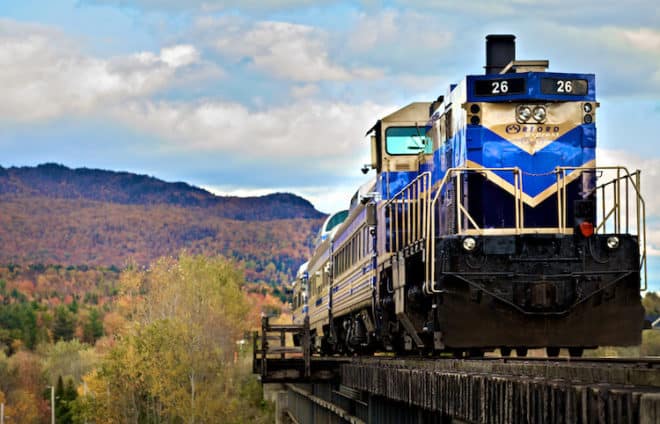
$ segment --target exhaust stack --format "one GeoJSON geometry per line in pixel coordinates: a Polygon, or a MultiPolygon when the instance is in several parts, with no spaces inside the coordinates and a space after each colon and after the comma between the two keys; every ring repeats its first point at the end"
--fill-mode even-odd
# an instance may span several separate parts
{"type": "Polygon", "coordinates": [[[510,62],[515,60],[515,35],[494,34],[486,35],[486,67],[485,65],[486,74],[499,74],[510,62]]]}

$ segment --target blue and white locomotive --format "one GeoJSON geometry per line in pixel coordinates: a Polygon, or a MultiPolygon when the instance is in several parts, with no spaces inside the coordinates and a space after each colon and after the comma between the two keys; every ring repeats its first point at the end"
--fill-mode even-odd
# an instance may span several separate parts
{"type": "Polygon", "coordinates": [[[640,195],[640,175],[623,167],[598,167],[596,163],[596,95],[594,74],[546,72],[548,61],[515,61],[515,36],[491,35],[487,37],[486,75],[468,75],[434,102],[413,103],[377,121],[371,129],[371,167],[377,171],[376,179],[359,189],[342,224],[317,247],[296,290],[305,293],[305,302],[293,302],[297,321],[308,316],[315,350],[325,353],[383,350],[437,352],[478,355],[498,347],[505,356],[513,349],[521,356],[530,348],[546,348],[549,356],[556,356],[562,347],[579,356],[585,348],[606,345],[632,345],[640,343],[643,315],[639,290],[645,275],[644,202],[640,195]]]}

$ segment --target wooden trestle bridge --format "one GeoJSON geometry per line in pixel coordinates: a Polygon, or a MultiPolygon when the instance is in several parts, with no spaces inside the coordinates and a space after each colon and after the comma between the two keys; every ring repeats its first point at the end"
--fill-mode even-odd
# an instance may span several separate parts
{"type": "Polygon", "coordinates": [[[308,354],[309,329],[304,326],[271,326],[265,318],[261,335],[254,338],[254,371],[276,396],[279,422],[304,423],[480,423],[660,423],[660,358],[496,358],[464,359],[413,357],[319,357],[308,354]],[[286,347],[286,333],[299,333],[303,347],[286,347]]]}

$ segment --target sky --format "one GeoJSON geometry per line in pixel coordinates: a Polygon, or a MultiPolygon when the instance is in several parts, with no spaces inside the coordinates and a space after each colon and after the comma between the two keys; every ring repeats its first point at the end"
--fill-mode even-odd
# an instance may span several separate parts
{"type": "Polygon", "coordinates": [[[546,0],[315,1],[301,0],[4,0],[0,1],[0,165],[6,167],[55,162],[68,166],[130,171],[172,181],[184,181],[220,194],[259,195],[276,191],[291,191],[308,199],[325,213],[345,208],[352,193],[365,179],[359,168],[369,160],[369,142],[363,135],[377,119],[412,101],[431,101],[466,74],[483,73],[485,35],[492,33],[516,34],[518,59],[548,59],[552,71],[596,73],[599,104],[597,121],[600,164],[622,164],[642,171],[647,208],[653,285],[660,287],[660,171],[660,10],[655,0],[586,0],[582,1],[546,0]]]}

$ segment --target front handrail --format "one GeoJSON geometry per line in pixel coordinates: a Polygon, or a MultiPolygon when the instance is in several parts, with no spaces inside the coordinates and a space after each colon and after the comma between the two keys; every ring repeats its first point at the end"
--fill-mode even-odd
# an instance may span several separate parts
{"type": "Polygon", "coordinates": [[[480,230],[476,222],[471,216],[461,200],[461,175],[471,172],[482,173],[489,171],[512,172],[514,176],[514,187],[515,233],[519,233],[524,224],[523,212],[524,208],[522,196],[522,181],[521,170],[517,167],[489,168],[477,168],[459,167],[448,169],[445,174],[433,196],[432,200],[429,204],[429,228],[427,232],[430,236],[426,238],[426,250],[427,254],[425,272],[425,281],[423,287],[423,292],[427,294],[440,293],[443,291],[435,289],[435,282],[433,278],[435,274],[435,218],[436,204],[445,187],[455,173],[456,198],[457,202],[456,207],[457,217],[456,215],[457,229],[456,234],[463,234],[463,218],[472,225],[475,229],[480,230]]]}
{"type": "MultiPolygon", "coordinates": [[[[631,213],[635,214],[634,221],[637,234],[640,254],[640,270],[643,276],[643,287],[639,290],[644,291],[648,289],[646,215],[646,206],[641,190],[641,171],[637,170],[631,173],[625,166],[600,166],[598,167],[557,167],[556,172],[561,174],[564,181],[568,171],[603,173],[608,171],[616,172],[616,176],[593,188],[586,196],[600,197],[600,205],[596,205],[600,210],[601,220],[595,228],[593,233],[600,234],[608,234],[608,230],[615,234],[631,234],[631,213]],[[635,207],[631,212],[630,201],[634,195],[635,207]],[[609,197],[612,201],[611,208],[607,203],[609,197]],[[611,193],[607,192],[611,187],[611,193]]],[[[566,198],[566,188],[564,183],[563,192],[563,197],[566,198]]]]}
{"type": "Polygon", "coordinates": [[[426,238],[425,279],[423,290],[426,294],[441,293],[436,287],[435,276],[435,257],[436,211],[438,200],[443,197],[451,180],[455,181],[456,199],[455,209],[456,213],[456,227],[455,234],[486,234],[493,229],[484,230],[480,229],[478,223],[472,218],[461,194],[462,186],[462,176],[471,172],[482,173],[487,179],[495,172],[513,172],[514,227],[498,229],[498,234],[511,234],[534,233],[551,231],[564,234],[571,234],[574,228],[568,228],[567,221],[568,185],[567,176],[575,171],[579,173],[577,177],[584,173],[595,173],[596,179],[608,172],[613,172],[616,176],[601,184],[596,183],[593,189],[587,193],[582,193],[586,197],[593,196],[600,197],[600,205],[596,206],[602,220],[594,229],[595,234],[607,234],[608,229],[619,235],[624,228],[626,234],[630,233],[633,220],[630,214],[635,213],[635,230],[637,231],[640,255],[640,270],[643,276],[642,292],[647,290],[647,266],[645,205],[640,186],[640,170],[630,174],[627,168],[619,166],[607,166],[603,167],[557,167],[551,172],[556,174],[557,228],[526,228],[524,224],[524,206],[522,185],[523,173],[518,167],[498,168],[474,168],[460,167],[448,169],[436,189],[431,191],[431,200],[428,204],[426,238]],[[631,199],[634,195],[635,208],[631,208],[631,199]],[[608,201],[613,202],[609,208],[608,201]]]}

